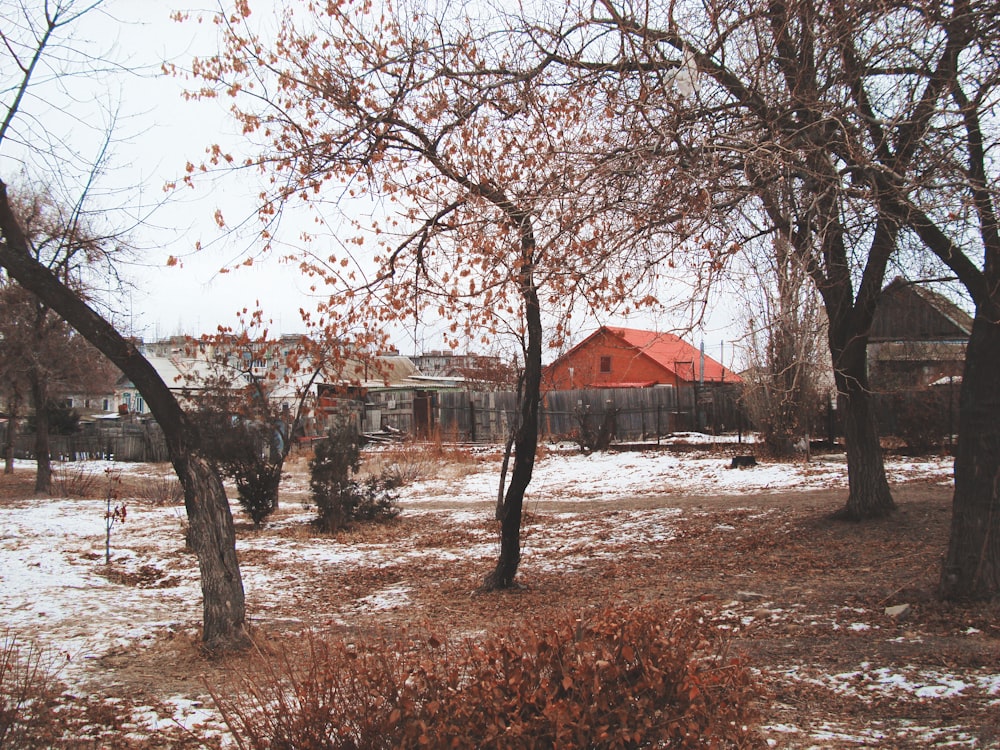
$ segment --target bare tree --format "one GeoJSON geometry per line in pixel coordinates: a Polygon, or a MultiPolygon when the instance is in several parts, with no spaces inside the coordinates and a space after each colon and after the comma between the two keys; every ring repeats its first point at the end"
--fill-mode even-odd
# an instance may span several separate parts
{"type": "Polygon", "coordinates": [[[53,407],[61,397],[71,394],[107,394],[111,389],[115,378],[114,367],[99,352],[38,301],[36,297],[13,282],[0,281],[0,367],[3,373],[0,389],[5,392],[10,409],[6,450],[8,470],[12,471],[13,440],[22,403],[33,406],[36,466],[36,491],[42,493],[50,492],[51,472],[49,437],[53,407]]]}
{"type": "MultiPolygon", "coordinates": [[[[787,246],[749,256],[751,265],[738,293],[745,304],[745,315],[748,371],[743,375],[745,386],[743,399],[751,420],[761,434],[766,445],[777,455],[792,455],[803,442],[807,451],[812,426],[819,413],[824,380],[829,380],[829,356],[825,341],[825,321],[818,296],[805,270],[787,246]]],[[[779,235],[763,240],[784,243],[779,235]]]]}
{"type": "MultiPolygon", "coordinates": [[[[7,314],[1,325],[8,346],[16,346],[21,353],[16,361],[8,364],[8,368],[18,365],[34,411],[36,472],[36,492],[50,493],[52,475],[49,444],[50,405],[55,392],[69,380],[85,381],[89,374],[100,373],[103,358],[94,350],[79,346],[66,324],[35,296],[10,287],[6,292],[7,314]]],[[[50,192],[41,186],[26,187],[13,209],[21,219],[32,257],[50,270],[64,283],[85,299],[89,295],[83,275],[87,268],[100,260],[106,262],[125,245],[115,238],[100,236],[84,219],[81,200],[68,210],[54,202],[50,192]]]]}
{"type": "Polygon", "coordinates": [[[932,82],[947,94],[934,111],[934,129],[923,145],[921,159],[892,180],[886,209],[918,237],[923,246],[955,274],[975,303],[975,316],[967,350],[961,389],[951,534],[940,580],[940,591],[946,598],[994,600],[1000,595],[1000,401],[997,397],[996,374],[1000,368],[1000,193],[1000,172],[992,155],[1000,145],[1000,132],[996,117],[1000,83],[1000,24],[993,3],[957,2],[950,13],[933,7],[925,24],[951,52],[948,66],[916,66],[918,76],[932,82]]]}
{"type": "Polygon", "coordinates": [[[0,335],[0,391],[4,398],[7,420],[3,450],[5,466],[4,474],[14,473],[14,450],[19,422],[23,414],[22,409],[27,403],[29,388],[26,363],[30,361],[31,354],[27,337],[20,335],[26,326],[21,325],[22,306],[17,298],[27,293],[5,279],[0,279],[0,317],[4,322],[0,335]]]}
{"type": "MultiPolygon", "coordinates": [[[[994,382],[1000,355],[1000,227],[997,218],[996,165],[990,155],[997,147],[998,24],[995,4],[968,0],[945,4],[926,0],[886,3],[790,0],[761,4],[737,0],[703,3],[620,3],[604,0],[595,13],[581,12],[581,23],[596,41],[590,61],[567,60],[576,70],[633,82],[639,105],[631,110],[650,132],[651,156],[669,152],[671,168],[680,163],[697,168],[711,197],[711,208],[742,241],[773,232],[787,239],[822,296],[829,323],[828,337],[838,389],[845,398],[850,495],[841,516],[856,519],[884,515],[894,507],[885,477],[866,375],[866,341],[890,257],[913,235],[963,282],[977,308],[963,382],[952,535],[940,585],[945,596],[991,598],[1000,590],[1000,422],[994,382]],[[686,88],[693,104],[679,117],[676,92],[686,88]]],[[[535,35],[557,54],[567,35],[560,29],[549,36],[535,35]]]]}
{"type": "MultiPolygon", "coordinates": [[[[172,463],[183,486],[189,523],[188,539],[199,560],[202,583],[205,645],[213,650],[247,646],[244,592],[235,550],[235,535],[230,508],[220,478],[202,453],[188,418],[170,389],[133,343],[126,339],[53,270],[40,263],[34,255],[6,182],[0,181],[0,264],[21,286],[30,291],[113,362],[136,385],[163,430],[172,463]]],[[[32,132],[45,122],[31,117],[29,112],[22,112],[35,75],[52,49],[65,54],[70,47],[60,45],[62,38],[83,15],[100,6],[100,0],[85,3],[72,0],[51,0],[37,6],[23,1],[18,8],[17,40],[4,28],[3,42],[9,63],[17,68],[21,78],[3,94],[4,114],[0,132],[0,155],[7,149],[30,148],[34,137],[45,143],[45,133],[32,132]],[[30,124],[20,133],[14,126],[19,115],[30,124]]],[[[65,161],[58,161],[50,166],[54,170],[69,166],[65,161]]]]}
{"type": "MultiPolygon", "coordinates": [[[[581,74],[617,80],[635,94],[619,116],[647,133],[641,153],[627,155],[642,162],[650,181],[668,182],[673,175],[686,174],[706,191],[705,214],[715,219],[716,231],[707,237],[708,262],[721,267],[756,238],[775,234],[808,272],[823,299],[836,385],[844,400],[850,493],[839,516],[854,520],[883,516],[895,508],[886,478],[867,376],[866,341],[888,262],[906,222],[889,208],[900,188],[897,177],[923,165],[924,144],[935,123],[937,106],[947,94],[947,77],[969,42],[963,8],[916,3],[866,5],[854,2],[793,0],[764,4],[735,0],[662,5],[605,1],[579,15],[589,39],[590,59],[568,58],[565,62],[581,74]]],[[[568,35],[561,29],[549,36],[535,35],[560,60],[568,35]]]]}
{"type": "MultiPolygon", "coordinates": [[[[218,19],[224,30],[223,53],[192,67],[213,95],[233,95],[233,110],[248,137],[263,141],[246,166],[267,176],[260,214],[270,235],[276,214],[298,205],[311,209],[320,225],[329,222],[335,201],[350,212],[349,198],[366,196],[387,210],[358,222],[338,253],[306,255],[302,265],[323,282],[332,326],[367,330],[372,338],[388,324],[430,314],[451,320],[447,343],[512,335],[521,347],[523,375],[510,478],[498,510],[500,553],[485,587],[512,587],[519,566],[522,504],[532,476],[537,444],[543,346],[565,337],[572,312],[655,303],[646,293],[673,246],[633,241],[632,222],[613,210],[622,198],[615,176],[593,157],[595,145],[609,134],[601,125],[603,91],[589,86],[570,88],[547,76],[547,56],[521,44],[504,24],[504,12],[451,6],[437,18],[419,4],[390,8],[347,5],[300,11],[291,3],[280,13],[275,37],[258,31],[259,20],[244,9],[218,19]]],[[[194,175],[236,160],[215,147],[208,162],[190,167],[194,175]]]]}

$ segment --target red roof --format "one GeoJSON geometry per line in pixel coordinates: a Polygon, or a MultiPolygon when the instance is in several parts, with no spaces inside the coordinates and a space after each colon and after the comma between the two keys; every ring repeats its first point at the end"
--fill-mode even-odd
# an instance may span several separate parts
{"type": "Polygon", "coordinates": [[[658,384],[656,380],[649,380],[647,381],[632,381],[610,382],[602,382],[593,384],[589,387],[596,388],[647,388],[658,384]]]}
{"type": "MultiPolygon", "coordinates": [[[[663,367],[677,374],[682,380],[697,381],[701,378],[701,351],[673,334],[636,329],[605,326],[603,330],[623,340],[631,346],[663,367]]],[[[738,375],[706,354],[704,358],[704,381],[710,382],[738,383],[742,382],[738,375]]]]}

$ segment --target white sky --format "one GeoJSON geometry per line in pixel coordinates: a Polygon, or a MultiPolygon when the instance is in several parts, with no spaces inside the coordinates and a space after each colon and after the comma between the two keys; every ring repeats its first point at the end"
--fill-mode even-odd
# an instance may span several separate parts
{"type": "MultiPolygon", "coordinates": [[[[105,0],[101,13],[90,13],[76,32],[74,46],[121,62],[124,68],[146,72],[142,76],[126,71],[105,75],[89,102],[79,92],[84,83],[78,79],[62,142],[84,162],[94,154],[109,118],[108,110],[119,107],[109,168],[102,179],[102,188],[113,193],[106,203],[126,209],[107,217],[116,226],[129,226],[138,213],[144,223],[128,233],[140,250],[136,263],[123,270],[136,283],[132,292],[116,304],[115,324],[129,332],[153,339],[173,334],[212,332],[218,324],[235,325],[237,311],[260,301],[276,332],[301,332],[299,307],[312,308],[307,282],[291,267],[272,261],[220,276],[219,269],[245,253],[247,241],[218,231],[212,216],[220,208],[230,223],[254,211],[253,187],[236,175],[165,195],[163,185],[183,175],[186,162],[200,163],[208,145],[214,142],[237,144],[240,139],[222,101],[188,102],[181,97],[184,82],[158,73],[162,62],[168,59],[183,67],[195,56],[210,54],[217,48],[214,24],[178,23],[170,19],[172,9],[198,11],[188,0],[105,0]],[[151,213],[135,206],[151,206],[166,199],[166,204],[151,213]],[[166,267],[170,256],[182,258],[181,267],[166,267]],[[195,252],[197,242],[206,249],[195,252]]],[[[720,306],[703,327],[688,336],[696,346],[703,338],[709,355],[733,368],[734,342],[741,335],[731,310],[720,306]]],[[[442,326],[431,323],[401,326],[392,341],[404,354],[442,348],[442,326]]],[[[667,330],[684,325],[687,321],[609,318],[602,323],[667,330]]],[[[0,169],[7,180],[12,172],[9,150],[0,154],[0,169]]],[[[596,322],[582,323],[576,341],[593,331],[596,322]]],[[[263,10],[267,5],[259,0],[252,7],[263,10]]],[[[469,349],[483,351],[475,343],[469,349]]]]}

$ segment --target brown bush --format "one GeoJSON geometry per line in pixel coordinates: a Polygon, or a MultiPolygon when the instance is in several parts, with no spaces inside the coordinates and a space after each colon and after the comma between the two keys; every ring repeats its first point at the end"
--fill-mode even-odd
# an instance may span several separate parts
{"type": "Polygon", "coordinates": [[[94,498],[103,496],[105,477],[103,473],[94,472],[78,466],[70,466],[53,471],[53,493],[60,497],[73,498],[94,498]]]}
{"type": "Polygon", "coordinates": [[[41,652],[29,644],[22,644],[8,632],[0,642],[0,748],[15,747],[44,747],[46,739],[57,725],[52,703],[59,694],[59,687],[48,668],[43,662],[41,652]]]}
{"type": "Polygon", "coordinates": [[[948,434],[954,429],[949,422],[954,419],[953,414],[957,414],[957,394],[952,396],[955,405],[949,406],[949,393],[947,388],[916,389],[891,394],[888,401],[890,412],[894,417],[893,432],[904,441],[909,452],[919,455],[924,454],[946,443],[948,434]]]}
{"type": "Polygon", "coordinates": [[[342,748],[571,748],[708,747],[754,748],[764,746],[754,727],[755,688],[748,668],[727,654],[725,642],[693,613],[666,616],[654,609],[622,606],[581,618],[567,616],[557,622],[530,622],[478,640],[470,639],[450,644],[433,636],[374,638],[350,645],[307,636],[305,653],[270,655],[260,652],[256,661],[233,684],[213,688],[213,696],[240,748],[299,748],[303,750],[342,748]]]}
{"type": "MultiPolygon", "coordinates": [[[[35,645],[19,640],[8,632],[0,637],[0,750],[11,748],[19,750],[79,750],[98,748],[121,750],[136,750],[150,747],[193,748],[218,747],[218,742],[202,740],[180,727],[158,732],[157,744],[152,745],[145,734],[148,729],[135,725],[132,716],[132,705],[126,702],[105,699],[99,696],[77,696],[69,693],[58,677],[58,663],[35,645]]],[[[169,708],[164,706],[164,713],[169,716],[169,708]]]]}
{"type": "Polygon", "coordinates": [[[184,500],[183,488],[178,479],[170,476],[162,476],[158,477],[142,477],[136,484],[133,490],[137,498],[155,506],[173,506],[183,504],[184,500]]]}
{"type": "Polygon", "coordinates": [[[476,472],[484,459],[467,446],[438,442],[405,442],[386,446],[364,449],[359,476],[384,476],[389,475],[397,477],[401,486],[409,485],[418,481],[441,477],[444,473],[457,479],[476,472]]]}

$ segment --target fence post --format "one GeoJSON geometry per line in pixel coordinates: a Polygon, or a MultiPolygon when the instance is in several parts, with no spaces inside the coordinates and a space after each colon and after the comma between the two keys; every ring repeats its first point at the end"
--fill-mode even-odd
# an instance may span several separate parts
{"type": "Polygon", "coordinates": [[[833,398],[828,392],[827,399],[827,437],[828,447],[832,448],[835,444],[835,417],[833,405],[833,398]]]}
{"type": "Polygon", "coordinates": [[[953,421],[954,413],[954,380],[953,376],[949,375],[948,388],[948,438],[947,440],[950,454],[954,454],[953,446],[954,425],[953,421]]]}
{"type": "Polygon", "coordinates": [[[474,400],[470,394],[469,403],[469,410],[470,428],[469,433],[471,442],[475,443],[477,438],[476,429],[476,412],[474,400]]]}

